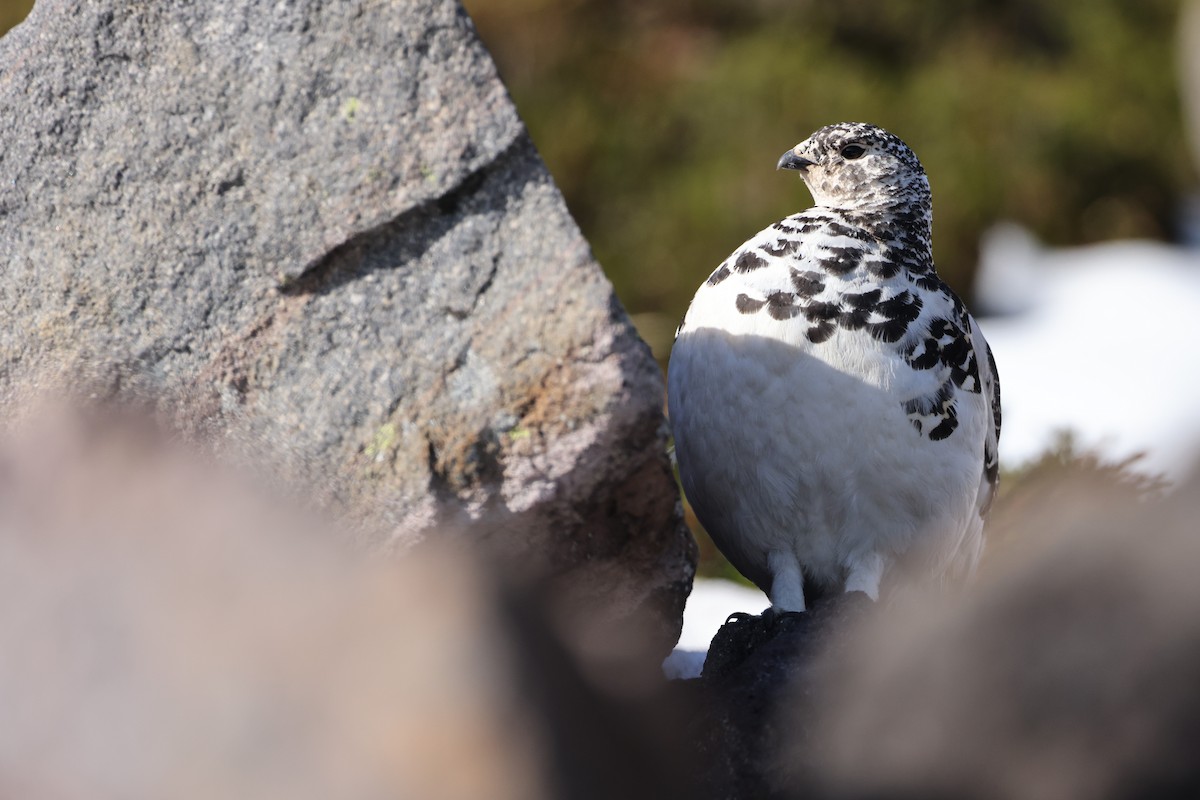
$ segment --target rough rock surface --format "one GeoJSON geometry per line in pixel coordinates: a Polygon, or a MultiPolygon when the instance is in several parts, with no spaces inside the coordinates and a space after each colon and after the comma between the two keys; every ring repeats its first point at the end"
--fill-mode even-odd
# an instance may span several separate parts
{"type": "Polygon", "coordinates": [[[784,761],[785,756],[808,751],[821,741],[814,720],[831,658],[848,645],[848,633],[875,605],[861,592],[820,598],[806,613],[733,615],[713,638],[701,678],[679,682],[677,687],[694,711],[685,736],[693,750],[693,762],[703,799],[803,797],[810,786],[810,776],[784,761]]]}
{"type": "Polygon", "coordinates": [[[646,346],[637,338],[540,160],[467,16],[454,0],[191,3],[120,0],[40,0],[29,18],[0,41],[0,391],[11,400],[47,385],[104,396],[153,398],[182,424],[254,454],[284,477],[357,514],[376,544],[407,545],[434,527],[465,527],[568,590],[565,604],[602,608],[607,621],[648,620],[662,648],[673,642],[695,560],[663,449],[660,376],[646,346]]]}

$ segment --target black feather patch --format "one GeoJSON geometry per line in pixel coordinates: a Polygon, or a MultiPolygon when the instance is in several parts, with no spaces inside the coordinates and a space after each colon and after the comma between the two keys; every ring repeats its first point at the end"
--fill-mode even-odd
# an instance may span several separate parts
{"type": "Polygon", "coordinates": [[[737,296],[735,305],[738,311],[743,314],[749,314],[757,312],[766,304],[766,300],[756,299],[752,298],[746,294],[742,293],[737,296]]]}
{"type": "Polygon", "coordinates": [[[780,257],[790,255],[796,252],[800,247],[802,243],[799,239],[782,238],[775,243],[763,246],[763,251],[772,256],[780,257]]]}
{"type": "Polygon", "coordinates": [[[931,429],[928,435],[931,441],[939,441],[948,438],[958,426],[958,421],[956,416],[952,415],[944,418],[938,425],[931,429]]]}
{"type": "Polygon", "coordinates": [[[766,266],[767,261],[753,251],[748,249],[740,253],[734,263],[733,269],[740,273],[745,273],[759,269],[766,266]]]}
{"type": "Polygon", "coordinates": [[[818,273],[809,271],[801,272],[793,268],[790,273],[793,286],[797,294],[802,297],[811,298],[821,293],[825,288],[824,278],[818,273]]]}
{"type": "Polygon", "coordinates": [[[841,308],[839,304],[826,302],[813,302],[804,307],[803,311],[805,318],[811,322],[827,322],[835,319],[841,314],[841,308]]]}
{"type": "Polygon", "coordinates": [[[806,338],[811,342],[817,344],[827,341],[835,331],[836,327],[832,322],[824,321],[810,328],[806,333],[806,338]]]}
{"type": "Polygon", "coordinates": [[[707,281],[708,286],[716,286],[730,276],[731,272],[728,266],[723,264],[711,274],[707,281]]]}
{"type": "Polygon", "coordinates": [[[823,255],[818,262],[820,267],[834,274],[845,274],[855,269],[862,260],[864,253],[862,249],[855,247],[831,247],[826,249],[827,255],[823,255]]]}
{"type": "Polygon", "coordinates": [[[879,303],[879,299],[882,293],[881,289],[874,289],[869,291],[861,293],[848,293],[841,295],[841,300],[855,309],[869,309],[879,303]]]}
{"type": "Polygon", "coordinates": [[[768,313],[771,317],[777,320],[788,320],[800,314],[800,308],[795,304],[796,296],[789,292],[776,291],[770,294],[767,299],[768,313]]]}

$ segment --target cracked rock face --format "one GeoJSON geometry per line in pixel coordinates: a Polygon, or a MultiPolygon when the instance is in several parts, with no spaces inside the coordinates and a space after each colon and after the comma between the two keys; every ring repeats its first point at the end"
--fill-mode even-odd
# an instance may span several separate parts
{"type": "Polygon", "coordinates": [[[8,401],[51,385],[98,396],[150,398],[186,429],[205,432],[357,517],[372,544],[397,548],[446,530],[464,531],[534,577],[549,577],[563,608],[589,612],[602,624],[639,625],[661,649],[673,642],[695,559],[665,455],[660,372],[630,325],[540,160],[465,13],[454,0],[412,0],[399,4],[321,0],[292,4],[40,0],[28,20],[0,41],[0,265],[0,387],[8,401]]]}

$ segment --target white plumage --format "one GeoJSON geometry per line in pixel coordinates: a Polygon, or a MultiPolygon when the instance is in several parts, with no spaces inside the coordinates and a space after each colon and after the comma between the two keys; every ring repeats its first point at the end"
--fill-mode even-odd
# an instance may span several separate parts
{"type": "Polygon", "coordinates": [[[818,205],[772,225],[749,240],[717,268],[697,292],[677,335],[669,366],[669,411],[683,487],[701,522],[734,566],[762,588],[779,611],[803,611],[806,589],[860,591],[878,599],[881,587],[904,574],[927,582],[969,575],[981,554],[983,522],[997,479],[996,447],[1000,429],[999,386],[990,352],[973,318],[935,272],[930,248],[931,198],[924,170],[909,148],[887,131],[858,122],[824,127],[780,158],[779,167],[799,170],[818,205]]]}

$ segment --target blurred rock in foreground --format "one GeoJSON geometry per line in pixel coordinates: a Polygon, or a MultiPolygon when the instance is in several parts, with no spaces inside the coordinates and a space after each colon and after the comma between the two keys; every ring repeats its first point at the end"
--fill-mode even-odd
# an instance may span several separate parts
{"type": "Polygon", "coordinates": [[[0,396],[10,404],[33,388],[154,402],[183,429],[212,436],[358,519],[367,539],[384,548],[408,546],[434,531],[457,530],[506,557],[504,568],[555,578],[563,616],[598,615],[616,629],[637,625],[665,653],[677,634],[695,559],[664,450],[661,375],[619,305],[531,143],[488,55],[456,0],[192,3],[119,0],[39,0],[29,19],[0,40],[0,265],[0,396]]]}
{"type": "MultiPolygon", "coordinates": [[[[1044,477],[1018,508],[1022,534],[991,558],[973,589],[953,603],[883,609],[829,668],[839,679],[822,699],[821,738],[792,753],[793,763],[814,764],[826,797],[845,798],[1017,798],[1024,800],[1172,798],[1200,796],[1200,536],[1200,480],[1194,478],[1166,499],[1137,498],[1138,482],[1098,472],[1044,477]]],[[[812,721],[793,717],[792,722],[808,729],[812,721]]]]}
{"type": "MultiPolygon", "coordinates": [[[[958,798],[1191,798],[1200,787],[1195,748],[1200,739],[1200,584],[1193,578],[1200,564],[1200,487],[1193,483],[1164,500],[1137,499],[1145,484],[1043,477],[1009,520],[1008,536],[972,590],[954,599],[876,606],[853,594],[826,599],[804,615],[735,618],[717,634],[702,679],[669,683],[584,660],[558,636],[554,614],[527,581],[513,586],[468,551],[434,539],[397,558],[368,557],[301,501],[268,501],[252,475],[216,467],[129,418],[96,413],[11,419],[0,450],[0,794],[34,800],[125,797],[455,798],[813,798],[831,800],[958,798]]],[[[633,650],[645,644],[632,633],[618,644],[633,650]]]]}
{"type": "Polygon", "coordinates": [[[424,800],[665,798],[684,785],[680,764],[671,758],[672,716],[651,691],[591,682],[554,636],[541,607],[522,591],[500,585],[468,555],[441,545],[426,544],[397,559],[368,558],[355,552],[302,504],[268,502],[248,478],[207,467],[142,425],[107,415],[65,415],[37,420],[0,444],[0,795],[35,800],[103,800],[107,798],[420,798],[424,800]]]}
{"type": "Polygon", "coordinates": [[[993,550],[974,585],[960,595],[904,598],[879,607],[853,595],[826,599],[801,616],[732,617],[715,637],[701,678],[676,685],[693,710],[686,732],[704,797],[851,800],[1008,799],[1033,800],[1175,798],[1200,796],[1200,612],[1200,479],[1195,478],[1164,498],[1152,480],[1085,456],[1065,462],[1047,458],[999,503],[993,550]]]}

